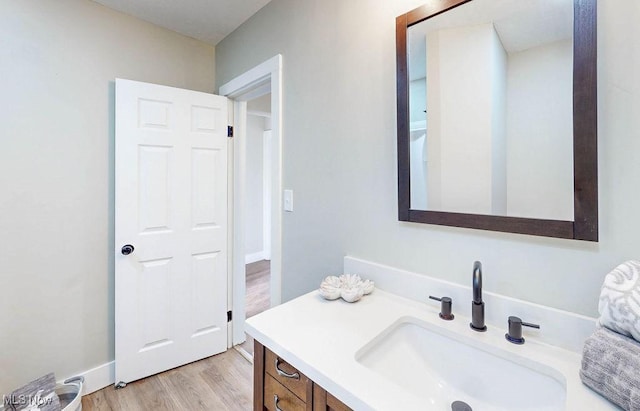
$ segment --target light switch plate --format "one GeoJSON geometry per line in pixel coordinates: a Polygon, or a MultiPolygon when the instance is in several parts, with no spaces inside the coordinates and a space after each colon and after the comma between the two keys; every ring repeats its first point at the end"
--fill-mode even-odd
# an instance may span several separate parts
{"type": "Polygon", "coordinates": [[[284,190],[284,211],[292,212],[293,210],[293,190],[289,189],[285,189],[287,190],[284,190]]]}

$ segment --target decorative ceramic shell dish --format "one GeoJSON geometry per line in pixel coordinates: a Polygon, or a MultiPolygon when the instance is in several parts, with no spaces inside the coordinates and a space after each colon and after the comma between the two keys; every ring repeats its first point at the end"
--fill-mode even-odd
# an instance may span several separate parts
{"type": "Polygon", "coordinates": [[[327,276],[321,284],[319,291],[323,298],[330,300],[334,300],[341,297],[341,281],[339,277],[335,276],[327,276]]]}
{"type": "Polygon", "coordinates": [[[359,300],[365,295],[370,294],[375,288],[374,282],[370,280],[362,280],[357,274],[344,274],[339,277],[335,276],[327,276],[322,282],[319,291],[322,297],[328,300],[334,300],[340,297],[347,302],[355,302],[359,300]]]}

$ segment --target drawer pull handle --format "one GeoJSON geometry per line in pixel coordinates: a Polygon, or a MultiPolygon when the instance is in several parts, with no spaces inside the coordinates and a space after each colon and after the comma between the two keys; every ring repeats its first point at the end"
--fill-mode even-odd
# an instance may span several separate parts
{"type": "Polygon", "coordinates": [[[275,411],[284,411],[278,406],[279,398],[277,394],[276,394],[275,393],[274,398],[275,411]]]}
{"type": "Polygon", "coordinates": [[[275,362],[275,368],[278,375],[283,377],[288,378],[299,380],[301,375],[297,372],[290,374],[285,372],[279,368],[280,362],[279,358],[276,357],[275,362]]]}

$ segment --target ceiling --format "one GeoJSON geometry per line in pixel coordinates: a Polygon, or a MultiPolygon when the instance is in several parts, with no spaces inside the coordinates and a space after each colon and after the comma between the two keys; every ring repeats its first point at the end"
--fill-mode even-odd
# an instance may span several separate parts
{"type": "Polygon", "coordinates": [[[411,76],[412,80],[424,77],[426,73],[426,35],[431,32],[446,29],[473,26],[483,24],[492,23],[507,53],[515,53],[535,47],[563,40],[570,40],[573,36],[573,0],[475,0],[464,4],[449,11],[415,25],[408,30],[411,76]]]}
{"type": "Polygon", "coordinates": [[[157,25],[205,42],[210,44],[215,45],[268,3],[271,0],[182,0],[178,1],[172,0],[93,0],[103,5],[157,25]]]}

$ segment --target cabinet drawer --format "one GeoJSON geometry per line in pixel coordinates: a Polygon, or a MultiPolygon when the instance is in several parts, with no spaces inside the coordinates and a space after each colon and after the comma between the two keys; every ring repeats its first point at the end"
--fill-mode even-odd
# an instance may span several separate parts
{"type": "Polygon", "coordinates": [[[304,402],[308,402],[311,398],[307,398],[307,394],[310,381],[307,377],[289,364],[278,357],[272,352],[265,348],[265,370],[267,374],[271,376],[281,384],[290,390],[304,402]]]}
{"type": "Polygon", "coordinates": [[[306,404],[299,398],[281,384],[276,381],[273,377],[267,374],[265,375],[264,398],[264,407],[271,411],[276,411],[276,396],[277,398],[277,407],[283,411],[306,411],[306,404]]]}

